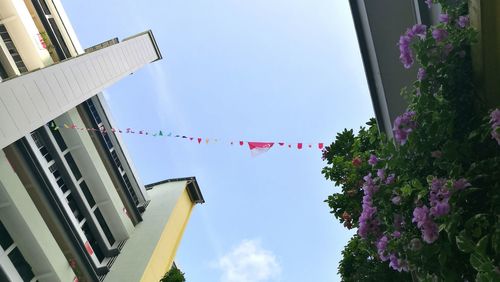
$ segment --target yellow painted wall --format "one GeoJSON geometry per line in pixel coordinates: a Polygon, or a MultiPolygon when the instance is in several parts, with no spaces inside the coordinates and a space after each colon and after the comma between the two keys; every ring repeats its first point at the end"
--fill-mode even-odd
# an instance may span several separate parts
{"type": "Polygon", "coordinates": [[[194,206],[188,194],[187,189],[185,189],[177,202],[156,246],[140,281],[143,282],[158,282],[171,267],[175,257],[175,255],[194,206]]]}

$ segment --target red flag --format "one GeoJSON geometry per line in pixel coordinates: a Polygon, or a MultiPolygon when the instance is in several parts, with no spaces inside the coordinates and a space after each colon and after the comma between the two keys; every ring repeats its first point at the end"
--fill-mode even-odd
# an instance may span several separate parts
{"type": "Polygon", "coordinates": [[[318,146],[318,147],[320,150],[323,149],[324,145],[323,143],[319,143],[318,146]]]}
{"type": "Polygon", "coordinates": [[[298,143],[297,146],[298,149],[302,149],[302,143],[298,143]]]}
{"type": "Polygon", "coordinates": [[[202,138],[197,138],[198,143],[200,144],[202,140],[202,138]]]}
{"type": "Polygon", "coordinates": [[[239,141],[240,146],[243,146],[244,144],[244,142],[243,141],[239,141]]]}
{"type": "Polygon", "coordinates": [[[247,142],[251,151],[252,156],[256,156],[266,152],[275,144],[272,142],[247,142]]]}

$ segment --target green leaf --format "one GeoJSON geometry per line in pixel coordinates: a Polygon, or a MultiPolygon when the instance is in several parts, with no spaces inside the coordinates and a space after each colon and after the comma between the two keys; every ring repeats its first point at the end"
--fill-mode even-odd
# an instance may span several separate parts
{"type": "Polygon", "coordinates": [[[489,235],[485,235],[487,236],[482,237],[476,245],[476,249],[479,253],[484,254],[486,253],[486,250],[488,246],[489,239],[489,235]]]}
{"type": "Polygon", "coordinates": [[[405,197],[409,197],[411,195],[412,191],[412,187],[410,185],[406,184],[401,188],[402,195],[405,197]]]}
{"type": "Polygon", "coordinates": [[[475,279],[476,282],[487,282],[492,281],[486,273],[478,272],[475,279]]]}
{"type": "Polygon", "coordinates": [[[475,270],[479,272],[481,269],[484,262],[481,257],[481,256],[476,253],[472,253],[470,257],[470,262],[472,266],[473,266],[475,270]]]}
{"type": "Polygon", "coordinates": [[[465,253],[470,253],[474,251],[474,246],[472,242],[469,238],[467,238],[464,231],[463,231],[457,236],[456,237],[456,243],[459,250],[465,253]]]}
{"type": "Polygon", "coordinates": [[[477,252],[475,252],[471,254],[470,258],[470,262],[476,271],[489,273],[493,271],[494,271],[494,266],[493,264],[488,257],[477,252]]]}

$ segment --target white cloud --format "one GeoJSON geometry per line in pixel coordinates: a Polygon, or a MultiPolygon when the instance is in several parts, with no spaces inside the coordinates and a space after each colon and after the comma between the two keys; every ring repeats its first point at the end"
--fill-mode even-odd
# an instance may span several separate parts
{"type": "Polygon", "coordinates": [[[221,282],[252,282],[275,281],[279,276],[281,272],[281,268],[276,257],[272,252],[261,247],[259,240],[243,240],[242,242],[220,258],[217,263],[217,267],[222,270],[221,282]]]}

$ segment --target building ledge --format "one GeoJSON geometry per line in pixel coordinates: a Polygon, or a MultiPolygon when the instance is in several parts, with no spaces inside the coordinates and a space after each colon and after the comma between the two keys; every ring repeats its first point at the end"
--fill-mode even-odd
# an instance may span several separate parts
{"type": "Polygon", "coordinates": [[[189,181],[184,180],[161,183],[150,187],[147,193],[151,196],[151,201],[147,209],[143,215],[144,221],[137,225],[135,230],[127,242],[104,280],[105,282],[132,281],[159,281],[166,271],[172,266],[177,249],[190,216],[194,203],[191,199],[188,191],[189,181]]]}

